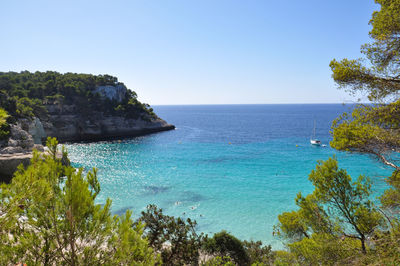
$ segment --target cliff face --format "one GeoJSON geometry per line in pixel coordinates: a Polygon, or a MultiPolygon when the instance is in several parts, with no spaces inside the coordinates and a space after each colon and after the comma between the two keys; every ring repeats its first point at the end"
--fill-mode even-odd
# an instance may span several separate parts
{"type": "MultiPolygon", "coordinates": [[[[56,137],[60,142],[71,141],[87,141],[106,140],[124,137],[131,137],[156,132],[174,129],[174,126],[169,124],[160,118],[145,119],[141,117],[137,118],[128,118],[119,116],[107,115],[101,112],[97,112],[93,111],[90,115],[83,115],[78,112],[56,112],[50,113],[49,119],[43,123],[44,129],[47,136],[56,137]]],[[[73,110],[73,105],[68,108],[73,110]]]]}
{"type": "Polygon", "coordinates": [[[2,181],[9,182],[14,172],[20,164],[28,165],[32,156],[32,150],[36,149],[39,151],[44,151],[41,141],[46,136],[39,119],[35,118],[31,120],[27,119],[21,119],[10,127],[10,136],[8,140],[4,140],[0,142],[0,182],[2,181]]]}
{"type": "Polygon", "coordinates": [[[95,90],[96,93],[100,93],[102,96],[111,100],[115,100],[119,102],[122,102],[124,99],[127,92],[127,88],[123,85],[122,84],[118,84],[114,86],[109,85],[105,86],[97,86],[95,90]]]}
{"type": "MultiPolygon", "coordinates": [[[[49,114],[48,118],[43,122],[44,130],[47,136],[56,137],[60,142],[71,141],[87,141],[106,140],[124,137],[131,137],[156,132],[174,129],[174,126],[157,117],[142,112],[132,117],[108,114],[97,110],[86,110],[77,104],[65,105],[60,105],[54,104],[46,106],[49,114]]],[[[121,102],[125,99],[127,92],[127,88],[123,85],[109,86],[98,86],[95,91],[100,94],[103,98],[113,101],[121,102]]]]}

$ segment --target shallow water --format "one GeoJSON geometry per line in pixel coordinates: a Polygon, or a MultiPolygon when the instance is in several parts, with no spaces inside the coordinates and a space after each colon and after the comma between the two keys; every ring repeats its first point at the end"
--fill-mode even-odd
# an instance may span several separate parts
{"type": "Polygon", "coordinates": [[[128,209],[132,209],[136,217],[149,204],[156,204],[170,215],[194,218],[198,222],[200,231],[211,234],[224,229],[242,239],[260,240],[277,248],[281,247],[280,240],[272,236],[273,225],[277,223],[277,215],[281,213],[295,208],[294,199],[298,192],[309,193],[314,189],[308,179],[308,175],[318,160],[324,160],[335,154],[339,161],[339,166],[346,169],[354,178],[361,174],[369,175],[374,183],[374,190],[379,194],[385,187],[383,180],[391,171],[367,156],[337,152],[329,147],[331,137],[329,133],[332,120],[351,107],[338,104],[320,104],[300,105],[230,105],[176,106],[155,106],[154,109],[159,116],[176,126],[176,130],[121,141],[66,145],[73,165],[87,169],[97,166],[101,188],[98,202],[103,203],[107,197],[113,199],[113,213],[122,214],[128,209]],[[316,135],[327,147],[315,147],[308,144],[312,133],[314,120],[317,122],[316,135]]]}

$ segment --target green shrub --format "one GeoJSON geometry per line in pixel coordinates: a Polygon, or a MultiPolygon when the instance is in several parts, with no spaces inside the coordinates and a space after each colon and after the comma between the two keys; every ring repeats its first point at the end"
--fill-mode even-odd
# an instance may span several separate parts
{"type": "Polygon", "coordinates": [[[7,120],[9,117],[8,113],[2,108],[0,108],[0,140],[2,140],[7,139],[10,133],[10,127],[8,123],[7,124],[7,120]]]}
{"type": "Polygon", "coordinates": [[[274,254],[275,259],[274,260],[274,265],[277,266],[297,266],[301,265],[297,260],[295,255],[293,253],[281,250],[277,251],[275,251],[274,254]]]}
{"type": "Polygon", "coordinates": [[[361,245],[357,239],[347,238],[343,237],[342,239],[328,234],[320,233],[318,234],[314,234],[309,238],[305,238],[298,242],[289,245],[290,250],[299,260],[308,265],[317,265],[319,264],[326,265],[345,264],[342,262],[351,260],[355,256],[360,255],[361,245]]]}
{"type": "Polygon", "coordinates": [[[188,218],[186,221],[181,218],[177,218],[163,214],[162,209],[157,208],[155,205],[148,205],[146,211],[142,213],[141,217],[138,219],[138,223],[144,223],[144,231],[151,247],[161,252],[163,264],[168,265],[198,265],[199,253],[203,239],[203,234],[198,235],[195,230],[196,222],[188,218]]]}
{"type": "Polygon", "coordinates": [[[242,242],[238,239],[225,231],[222,231],[213,235],[215,236],[206,240],[204,246],[205,250],[211,253],[222,257],[227,256],[233,259],[236,264],[241,265],[247,265],[250,263],[250,259],[244,247],[242,242]]]}
{"type": "Polygon", "coordinates": [[[209,260],[204,263],[204,266],[234,266],[235,264],[233,260],[230,257],[226,256],[222,257],[218,256],[209,260]]]}
{"type": "Polygon", "coordinates": [[[263,245],[261,241],[242,241],[243,245],[252,265],[271,265],[273,261],[274,257],[272,250],[270,245],[264,246],[263,245]]]}

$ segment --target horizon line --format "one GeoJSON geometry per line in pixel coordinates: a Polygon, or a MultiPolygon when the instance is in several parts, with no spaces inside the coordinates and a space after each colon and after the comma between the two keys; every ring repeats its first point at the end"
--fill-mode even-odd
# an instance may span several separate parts
{"type": "Polygon", "coordinates": [[[197,104],[149,104],[152,106],[197,106],[216,105],[310,105],[327,104],[325,105],[332,104],[339,104],[343,105],[352,104],[370,104],[372,103],[358,102],[352,102],[346,103],[342,102],[330,103],[325,103],[321,102],[323,103],[217,103],[203,104],[205,103],[197,104]]]}

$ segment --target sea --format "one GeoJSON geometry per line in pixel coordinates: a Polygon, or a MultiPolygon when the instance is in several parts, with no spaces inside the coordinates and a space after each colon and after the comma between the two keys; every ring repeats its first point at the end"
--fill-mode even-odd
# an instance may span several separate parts
{"type": "Polygon", "coordinates": [[[344,112],[351,112],[355,105],[329,104],[269,104],[267,105],[190,105],[152,106],[158,116],[177,127],[173,130],[134,138],[103,142],[66,144],[72,164],[76,167],[83,167],[86,171],[97,167],[101,190],[96,202],[103,204],[109,197],[112,201],[112,213],[120,215],[129,209],[133,211],[134,217],[138,217],[148,204],[154,204],[163,209],[164,213],[173,216],[193,219],[197,221],[197,230],[209,235],[224,230],[243,240],[259,240],[275,249],[282,248],[282,240],[273,235],[273,228],[278,222],[278,214],[296,209],[294,198],[300,192],[305,195],[314,191],[308,176],[319,160],[324,160],[336,155],[340,168],[344,168],[354,179],[361,175],[367,175],[373,182],[373,201],[386,188],[385,179],[392,171],[373,158],[365,155],[336,151],[328,145],[332,138],[330,133],[332,121],[344,112]],[[313,134],[315,120],[315,135],[327,147],[310,145],[310,138],[313,134]]]}

